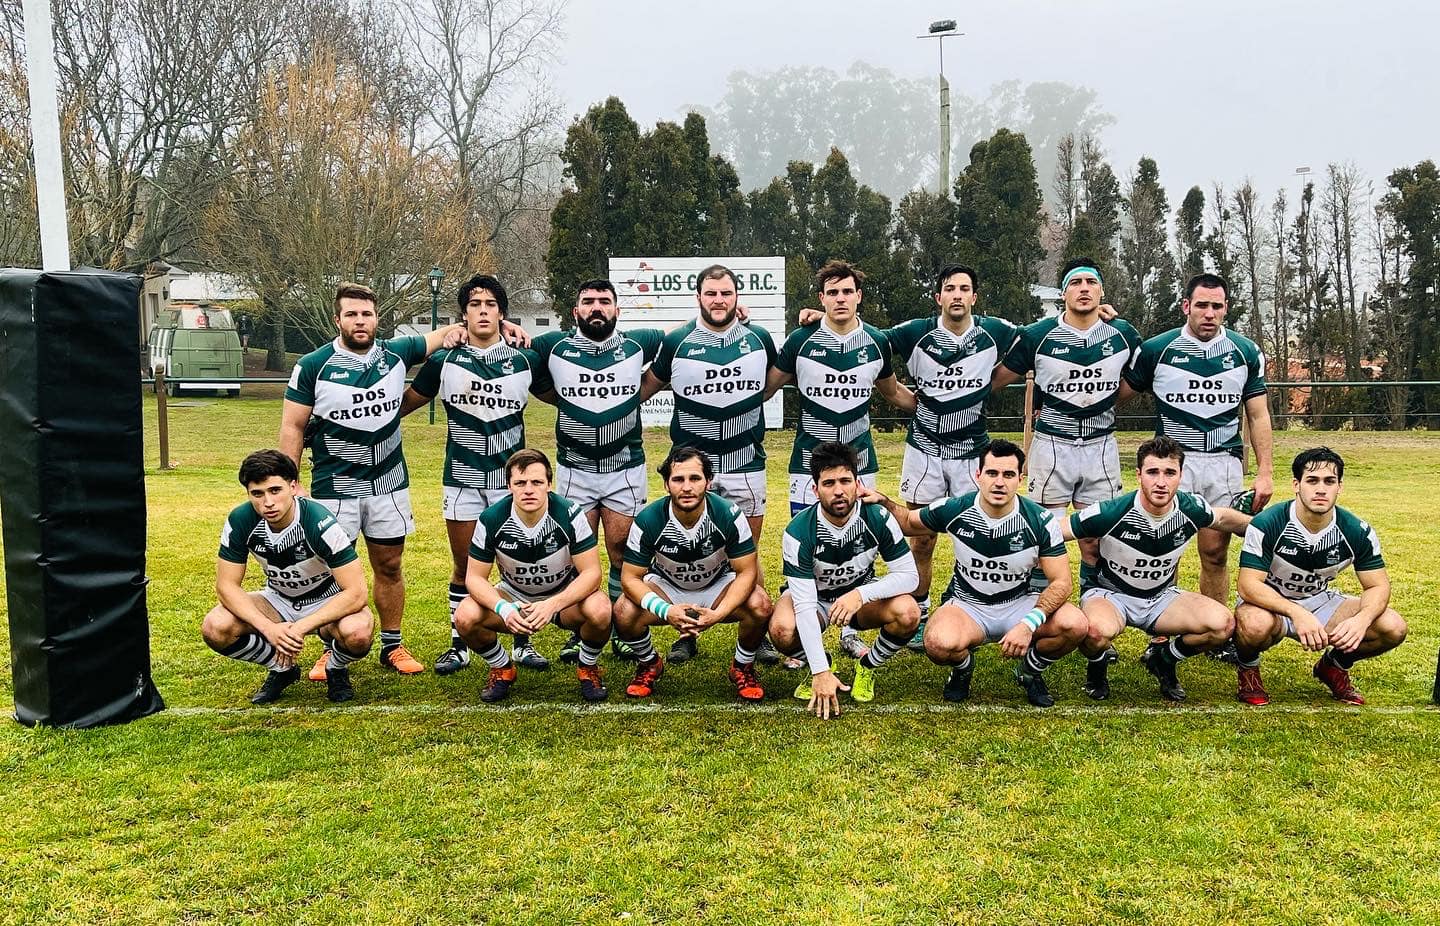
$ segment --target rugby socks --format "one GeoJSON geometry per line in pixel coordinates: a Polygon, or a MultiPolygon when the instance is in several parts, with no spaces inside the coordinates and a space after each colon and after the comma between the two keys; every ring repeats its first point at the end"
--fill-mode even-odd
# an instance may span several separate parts
{"type": "Polygon", "coordinates": [[[219,652],[226,657],[263,666],[269,669],[278,671],[276,664],[276,652],[272,644],[262,635],[253,631],[243,635],[234,643],[219,652]]]}
{"type": "Polygon", "coordinates": [[[608,572],[607,581],[607,592],[612,604],[620,598],[623,593],[621,578],[621,570],[619,566],[615,565],[611,565],[608,572]]]}
{"type": "Polygon", "coordinates": [[[1334,665],[1348,672],[1359,658],[1358,654],[1342,652],[1333,647],[1326,652],[1325,657],[1334,665]]]}
{"type": "Polygon", "coordinates": [[[880,667],[898,652],[905,647],[909,640],[909,636],[893,636],[886,630],[882,629],[875,641],[866,654],[860,661],[861,665],[869,669],[875,669],[880,667]]]}
{"type": "Polygon", "coordinates": [[[467,588],[462,584],[450,583],[448,589],[448,603],[451,632],[451,648],[459,652],[463,652],[467,649],[467,645],[459,635],[455,627],[455,615],[459,605],[463,602],[467,594],[467,588]]]}
{"type": "Polygon", "coordinates": [[[604,644],[593,644],[583,639],[580,640],[579,663],[583,666],[594,666],[598,664],[598,661],[603,649],[604,644]]]}
{"type": "Polygon", "coordinates": [[[967,671],[973,666],[973,655],[967,650],[965,657],[962,661],[953,664],[952,668],[962,672],[967,671]]]}
{"type": "Polygon", "coordinates": [[[1058,660],[1040,654],[1033,641],[1023,657],[1021,670],[1024,675],[1040,675],[1058,660]]]}
{"type": "Polygon", "coordinates": [[[502,646],[497,638],[487,650],[477,653],[491,668],[502,669],[510,665],[511,659],[507,650],[502,646]]]}
{"type": "Polygon", "coordinates": [[[327,641],[327,646],[329,650],[329,658],[327,664],[327,669],[345,669],[352,663],[362,658],[364,653],[353,653],[345,649],[336,642],[327,641]]]}
{"type": "Polygon", "coordinates": [[[391,631],[381,630],[380,634],[381,648],[380,655],[382,659],[396,648],[402,645],[402,632],[398,630],[391,631]]]}
{"type": "Polygon", "coordinates": [[[734,661],[737,666],[742,666],[752,664],[756,661],[757,649],[747,649],[737,641],[734,653],[734,661]]]}
{"type": "Polygon", "coordinates": [[[637,639],[627,639],[620,637],[621,641],[632,649],[639,663],[648,664],[657,658],[653,645],[651,633],[648,626],[637,639]]]}
{"type": "Polygon", "coordinates": [[[1182,635],[1177,635],[1170,638],[1167,644],[1157,647],[1157,652],[1161,659],[1173,666],[1186,659],[1199,654],[1200,649],[1192,645],[1185,643],[1182,635]]]}

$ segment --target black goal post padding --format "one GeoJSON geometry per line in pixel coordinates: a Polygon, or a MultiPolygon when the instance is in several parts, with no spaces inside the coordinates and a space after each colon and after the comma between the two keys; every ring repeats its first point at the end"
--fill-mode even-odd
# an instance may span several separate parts
{"type": "Polygon", "coordinates": [[[146,520],[139,362],[139,276],[92,270],[65,272],[0,269],[0,498],[16,718],[21,724],[81,727],[128,721],[165,708],[151,677],[145,567],[146,520]]]}

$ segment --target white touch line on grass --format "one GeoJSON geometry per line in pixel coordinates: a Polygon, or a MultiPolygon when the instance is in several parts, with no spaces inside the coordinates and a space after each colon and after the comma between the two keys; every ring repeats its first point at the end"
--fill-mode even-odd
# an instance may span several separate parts
{"type": "MultiPolygon", "coordinates": [[[[721,702],[702,704],[664,704],[623,701],[594,704],[543,702],[493,705],[381,704],[328,707],[324,706],[188,707],[170,708],[154,716],[183,718],[220,716],[327,715],[365,715],[418,716],[478,714],[561,714],[581,716],[595,714],[672,714],[681,715],[720,714],[805,715],[803,705],[774,703],[757,705],[721,702]]],[[[955,705],[938,703],[877,705],[844,708],[844,714],[860,717],[879,715],[1026,715],[1038,717],[1061,716],[1135,716],[1224,715],[1240,717],[1261,717],[1267,714],[1411,716],[1429,713],[1440,714],[1440,708],[1427,705],[1407,705],[1351,707],[1336,705],[1269,705],[1259,708],[1224,705],[1058,705],[1048,710],[1016,705],[988,704],[955,705]]]]}

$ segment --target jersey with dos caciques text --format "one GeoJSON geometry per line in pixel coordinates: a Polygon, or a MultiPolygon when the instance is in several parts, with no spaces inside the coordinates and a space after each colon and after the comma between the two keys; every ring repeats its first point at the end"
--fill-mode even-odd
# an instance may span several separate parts
{"type": "Polygon", "coordinates": [[[669,496],[649,504],[636,515],[626,542],[623,562],[642,567],[663,577],[677,588],[688,591],[706,588],[731,571],[730,560],[755,553],[756,549],[748,521],[733,503],[711,492],[706,494],[703,512],[693,528],[687,528],[672,514],[669,496]]]}
{"type": "Polygon", "coordinates": [[[1330,524],[1314,535],[1300,521],[1295,512],[1296,500],[1284,504],[1273,506],[1255,516],[1247,530],[1241,552],[1240,567],[1265,571],[1267,585],[1288,599],[1299,601],[1323,592],[1342,571],[1353,565],[1358,573],[1386,568],[1377,535],[1369,524],[1343,508],[1335,507],[1330,524]]]}
{"type": "Polygon", "coordinates": [[[305,441],[311,450],[313,467],[310,491],[316,498],[364,498],[396,492],[408,487],[408,474],[401,446],[400,417],[407,368],[426,359],[426,341],[419,336],[376,341],[368,352],[359,355],[345,348],[339,338],[299,359],[285,391],[285,399],[311,407],[311,416],[305,430],[305,441]]]}
{"type": "Polygon", "coordinates": [[[353,543],[324,505],[298,495],[295,499],[295,517],[287,527],[276,533],[248,501],[230,511],[221,532],[219,558],[232,563],[245,565],[248,555],[253,555],[262,568],[269,589],[298,606],[314,604],[332,596],[340,590],[331,571],[358,559],[353,543]]]}
{"type": "Polygon", "coordinates": [[[1077,539],[1098,538],[1100,542],[1097,587],[1142,598],[1153,598],[1175,583],[1178,564],[1189,541],[1200,529],[1213,526],[1215,512],[1203,497],[1187,492],[1177,492],[1169,511],[1157,517],[1145,510],[1135,490],[1107,501],[1094,504],[1070,516],[1071,533],[1077,539]]]}
{"type": "Polygon", "coordinates": [[[819,600],[830,603],[874,579],[876,558],[892,563],[909,554],[910,549],[894,516],[881,505],[857,502],[845,524],[837,526],[828,521],[817,502],[798,513],[786,528],[782,538],[783,574],[790,579],[813,579],[819,600]]]}
{"type": "Polygon", "coordinates": [[[559,464],[573,469],[604,474],[644,464],[640,411],[641,384],[644,366],[654,360],[664,333],[657,329],[642,328],[615,332],[603,342],[590,339],[578,330],[546,332],[531,343],[537,357],[532,388],[537,395],[553,390],[557,398],[556,438],[559,464]]]}
{"type": "Polygon", "coordinates": [[[546,597],[557,592],[577,576],[573,556],[597,548],[596,538],[584,513],[577,504],[550,491],[545,512],[534,527],[527,526],[514,507],[514,496],[507,496],[481,513],[472,536],[469,554],[472,559],[497,564],[502,579],[517,591],[530,598],[546,597]]]}
{"type": "Polygon", "coordinates": [[[773,340],[765,328],[733,322],[725,331],[717,332],[694,321],[665,335],[650,371],[670,385],[675,400],[670,429],[672,446],[693,446],[709,455],[717,473],[764,472],[765,466],[763,405],[767,374],[777,355],[773,340]]]}
{"type": "Polygon", "coordinates": [[[1034,371],[1039,410],[1035,426],[1035,432],[1066,440],[1087,440],[1112,434],[1115,427],[1115,404],[1123,373],[1130,365],[1142,342],[1137,329],[1122,319],[1100,320],[1084,331],[1071,326],[1060,316],[1043,319],[1021,329],[1003,364],[1013,372],[1022,375],[1034,371]]]}
{"type": "Polygon", "coordinates": [[[1029,594],[1031,578],[1043,558],[1067,555],[1059,523],[1051,512],[1027,497],[1016,496],[1014,510],[997,519],[990,517],[980,506],[978,493],[970,492],[958,497],[939,499],[919,511],[920,522],[935,532],[948,534],[953,541],[955,562],[953,574],[944,596],[984,605],[1004,604],[1029,594]]]}
{"type": "Polygon", "coordinates": [[[510,456],[525,445],[524,419],[536,357],[530,351],[518,349],[501,341],[484,349],[465,344],[433,354],[416,375],[411,386],[421,395],[442,400],[447,416],[447,438],[442,483],[447,486],[495,491],[507,487],[505,466],[510,456]]]}
{"type": "Polygon", "coordinates": [[[895,357],[905,363],[916,386],[917,407],[908,427],[907,443],[926,454],[943,459],[971,459],[981,454],[990,442],[985,407],[993,371],[1011,347],[1019,329],[1005,319],[973,315],[970,327],[957,337],[942,324],[938,316],[907,321],[884,331],[895,357]]]}
{"type": "Polygon", "coordinates": [[[1196,339],[1185,325],[1144,341],[1133,366],[1125,374],[1125,379],[1135,390],[1154,392],[1156,408],[1156,433],[1174,438],[1185,450],[1198,453],[1226,452],[1238,457],[1244,453],[1240,430],[1240,411],[1245,400],[1266,394],[1264,357],[1257,345],[1246,337],[1222,328],[1209,342],[1196,339]]]}
{"type": "Polygon", "coordinates": [[[777,369],[794,376],[800,398],[800,419],[788,469],[791,474],[808,474],[810,454],[819,443],[832,440],[848,444],[857,450],[861,460],[857,475],[870,475],[879,470],[870,429],[869,406],[875,382],[892,375],[891,351],[882,331],[863,322],[843,336],[835,332],[824,319],[792,331],[780,349],[775,365],[777,369]]]}

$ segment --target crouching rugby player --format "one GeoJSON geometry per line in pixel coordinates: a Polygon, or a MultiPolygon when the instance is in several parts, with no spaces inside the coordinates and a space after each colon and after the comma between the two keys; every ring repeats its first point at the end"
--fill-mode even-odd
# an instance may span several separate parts
{"type": "Polygon", "coordinates": [[[455,627],[465,644],[491,667],[480,699],[489,704],[506,698],[518,675],[511,654],[499,643],[497,633],[528,636],[553,623],[580,635],[578,676],[582,699],[594,702],[608,697],[597,659],[611,632],[610,600],[599,590],[601,575],[596,537],[581,507],[551,491],[553,472],[549,459],[540,451],[526,448],[513,453],[505,465],[510,495],[484,510],[477,519],[469,553],[466,581],[468,596],[456,609],[455,627]],[[498,566],[501,578],[497,586],[489,581],[493,566],[498,566]]]}
{"type": "Polygon", "coordinates": [[[220,603],[203,618],[202,635],[207,645],[222,655],[269,668],[267,678],[250,699],[255,704],[273,703],[301,674],[296,664],[306,636],[313,634],[328,644],[327,683],[329,700],[342,703],[355,697],[347,666],[370,651],[375,621],[366,606],[368,594],[364,573],[350,538],[324,506],[299,494],[299,473],[293,458],[277,450],[261,450],[246,456],[237,475],[250,500],[231,511],[222,531],[217,564],[216,588],[220,603]],[[242,587],[250,554],[259,562],[267,578],[264,589],[247,593],[242,587]]]}
{"type": "Polygon", "coordinates": [[[1246,533],[1241,556],[1236,627],[1239,701],[1258,706],[1270,702],[1259,672],[1260,654],[1288,636],[1312,651],[1325,650],[1312,671],[1337,700],[1351,704],[1366,703],[1348,674],[1356,661],[1377,656],[1397,647],[1407,637],[1407,623],[1389,606],[1390,586],[1377,536],[1369,524],[1337,505],[1343,482],[1344,460],[1333,450],[1323,447],[1304,451],[1292,461],[1294,500],[1256,515],[1246,533]],[[1361,597],[1345,596],[1329,588],[1339,573],[1352,565],[1362,588],[1361,597]]]}
{"type": "Polygon", "coordinates": [[[1086,692],[1097,701],[1109,696],[1108,667],[1117,657],[1111,643],[1127,625],[1153,636],[1164,635],[1170,639],[1148,644],[1141,663],[1158,681],[1163,698],[1182,702],[1187,694],[1178,681],[1176,667],[1180,661],[1224,644],[1233,633],[1234,617],[1224,605],[1200,594],[1176,588],[1177,565],[1188,543],[1204,527],[1244,535],[1251,517],[1227,507],[1213,507],[1201,496],[1179,490],[1186,452],[1171,437],[1159,436],[1142,443],[1136,452],[1139,489],[1075,512],[1061,528],[1066,540],[1099,540],[1097,586],[1083,592],[1081,604],[1090,626],[1081,648],[1088,658],[1086,692]]]}
{"type": "Polygon", "coordinates": [[[1018,493],[1025,457],[1023,450],[1008,440],[993,439],[978,459],[974,480],[979,489],[956,498],[941,498],[920,509],[904,508],[885,500],[908,534],[949,534],[955,549],[955,567],[941,605],[930,619],[924,636],[925,652],[934,663],[952,666],[941,695],[948,701],[961,702],[969,698],[974,669],[973,650],[982,644],[998,642],[1003,656],[1019,660],[1014,676],[1032,706],[1049,707],[1055,704],[1043,677],[1045,670],[1079,646],[1087,632],[1085,615],[1067,601],[1073,585],[1060,525],[1051,511],[1018,493]],[[1031,578],[1038,567],[1047,582],[1042,591],[1032,589],[1031,578]]]}
{"type": "Polygon", "coordinates": [[[851,694],[857,702],[874,700],[874,671],[905,646],[919,623],[920,609],[912,594],[919,579],[914,560],[897,520],[878,504],[857,501],[859,456],[854,448],[839,442],[822,442],[812,449],[809,465],[818,501],[794,516],[783,537],[783,570],[788,586],[776,605],[770,626],[771,638],[782,652],[797,657],[803,650],[812,678],[796,688],[795,697],[809,701],[808,708],[822,718],[839,715],[838,691],[847,689],[832,672],[823,643],[824,624],[881,630],[877,639],[857,663],[851,694]],[[884,577],[875,578],[874,563],[883,557],[888,571],[884,577]]]}
{"type": "Polygon", "coordinates": [[[654,648],[649,627],[666,622],[684,636],[694,637],[720,622],[739,622],[738,638],[728,676],[742,700],[761,701],[765,694],[755,674],[755,659],[774,607],[762,587],[757,586],[758,559],[747,519],[734,504],[709,491],[714,472],[709,457],[691,446],[674,447],[659,468],[668,495],[644,507],[636,517],[626,544],[621,578],[624,596],[615,603],[615,622],[618,638],[634,649],[639,665],[626,694],[631,697],[650,697],[664,669],[664,662],[654,648]]]}

